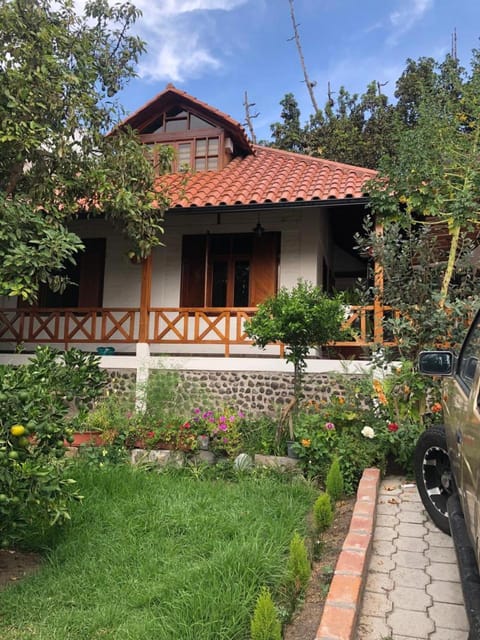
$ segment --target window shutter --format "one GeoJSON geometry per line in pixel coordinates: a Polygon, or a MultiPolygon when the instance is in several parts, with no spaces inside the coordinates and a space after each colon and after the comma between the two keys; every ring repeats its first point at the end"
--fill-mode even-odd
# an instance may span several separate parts
{"type": "Polygon", "coordinates": [[[181,282],[180,307],[204,307],[205,283],[205,260],[206,240],[205,236],[198,235],[196,236],[184,236],[182,248],[182,267],[181,282]]]}
{"type": "Polygon", "coordinates": [[[278,277],[278,262],[280,242],[280,233],[274,232],[268,232],[254,237],[253,252],[251,264],[250,301],[250,306],[257,306],[267,298],[273,295],[277,292],[278,277]]]}
{"type": "Polygon", "coordinates": [[[78,295],[78,307],[102,307],[103,301],[103,294],[106,242],[104,238],[97,238],[93,239],[84,239],[85,251],[78,255],[79,270],[78,295]]]}

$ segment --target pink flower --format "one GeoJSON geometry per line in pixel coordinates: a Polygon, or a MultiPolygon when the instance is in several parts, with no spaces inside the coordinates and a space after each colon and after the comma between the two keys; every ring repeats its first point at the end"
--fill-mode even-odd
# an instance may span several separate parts
{"type": "Polygon", "coordinates": [[[335,426],[334,423],[330,422],[327,422],[324,426],[325,429],[331,431],[335,430],[335,426]]]}
{"type": "Polygon", "coordinates": [[[218,428],[222,431],[227,431],[227,425],[223,423],[221,424],[220,424],[218,428]]]}

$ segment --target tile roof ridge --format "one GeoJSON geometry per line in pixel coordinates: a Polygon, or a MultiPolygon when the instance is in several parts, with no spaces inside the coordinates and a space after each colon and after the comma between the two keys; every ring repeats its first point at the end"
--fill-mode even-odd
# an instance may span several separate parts
{"type": "Polygon", "coordinates": [[[346,163],[331,160],[291,151],[284,150],[257,144],[252,145],[254,151],[264,151],[268,153],[290,156],[295,159],[318,164],[319,163],[342,169],[357,171],[364,173],[371,173],[372,175],[377,175],[378,171],[377,170],[346,163]]]}

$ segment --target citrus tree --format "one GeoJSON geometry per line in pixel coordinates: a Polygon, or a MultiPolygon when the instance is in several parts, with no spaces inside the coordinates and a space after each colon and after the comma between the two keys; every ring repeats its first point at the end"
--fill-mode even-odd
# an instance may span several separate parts
{"type": "Polygon", "coordinates": [[[60,523],[69,518],[68,506],[70,501],[79,497],[74,481],[67,476],[65,455],[67,443],[72,440],[72,407],[79,409],[85,407],[102,393],[106,382],[106,372],[99,369],[99,358],[94,354],[89,354],[74,349],[61,353],[47,347],[39,347],[29,363],[21,367],[6,366],[0,367],[0,546],[5,547],[21,543],[50,524],[60,523]]]}

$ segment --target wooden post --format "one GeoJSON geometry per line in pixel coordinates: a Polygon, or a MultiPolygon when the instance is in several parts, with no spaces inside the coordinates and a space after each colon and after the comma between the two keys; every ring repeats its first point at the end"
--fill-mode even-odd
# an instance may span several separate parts
{"type": "Polygon", "coordinates": [[[152,267],[152,256],[151,254],[142,261],[141,287],[140,300],[140,310],[139,333],[139,337],[138,341],[144,343],[148,343],[149,325],[149,312],[151,304],[152,267]]]}
{"type": "MultiPolygon", "coordinates": [[[[384,279],[383,267],[376,262],[375,261],[374,270],[374,285],[375,289],[374,310],[374,344],[383,344],[383,291],[384,279]]],[[[377,222],[375,226],[375,234],[380,237],[383,236],[383,225],[377,222]]]]}

